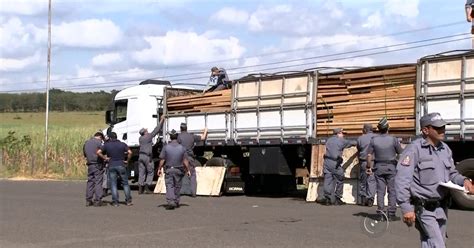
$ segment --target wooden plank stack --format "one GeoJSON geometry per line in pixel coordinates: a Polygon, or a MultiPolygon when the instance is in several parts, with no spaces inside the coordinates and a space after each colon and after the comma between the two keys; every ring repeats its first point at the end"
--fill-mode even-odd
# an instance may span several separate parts
{"type": "Polygon", "coordinates": [[[189,95],[181,96],[169,97],[167,100],[167,104],[168,114],[196,113],[199,112],[205,113],[216,112],[223,112],[230,111],[231,105],[231,89],[226,89],[228,90],[223,90],[214,92],[202,93],[193,93],[189,95]]]}
{"type": "Polygon", "coordinates": [[[371,123],[375,127],[381,117],[385,116],[389,119],[390,133],[397,136],[409,136],[414,134],[415,130],[415,101],[416,65],[395,65],[397,66],[366,68],[347,72],[333,73],[320,76],[318,81],[317,108],[317,136],[328,136],[332,135],[332,129],[339,127],[343,128],[351,136],[360,135],[362,127],[364,123],[371,123]]]}

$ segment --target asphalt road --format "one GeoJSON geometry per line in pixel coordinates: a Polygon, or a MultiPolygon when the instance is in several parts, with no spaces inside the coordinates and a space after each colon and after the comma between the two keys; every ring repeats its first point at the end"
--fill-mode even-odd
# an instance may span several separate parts
{"type": "MultiPolygon", "coordinates": [[[[162,195],[137,195],[136,191],[132,192],[134,205],[130,207],[123,205],[119,207],[85,207],[85,182],[66,182],[14,181],[0,180],[0,247],[194,247],[352,247],[356,248],[361,247],[419,247],[418,234],[415,229],[406,227],[402,222],[392,222],[385,233],[377,238],[368,236],[360,226],[363,213],[374,213],[376,209],[349,205],[333,207],[328,207],[306,202],[299,198],[279,198],[238,196],[183,198],[181,208],[170,211],[162,208],[166,198],[162,195]]],[[[451,210],[449,214],[448,247],[474,247],[473,234],[474,212],[451,210]]],[[[119,191],[123,200],[123,192],[119,191]]],[[[109,195],[105,200],[111,200],[109,195]]]]}

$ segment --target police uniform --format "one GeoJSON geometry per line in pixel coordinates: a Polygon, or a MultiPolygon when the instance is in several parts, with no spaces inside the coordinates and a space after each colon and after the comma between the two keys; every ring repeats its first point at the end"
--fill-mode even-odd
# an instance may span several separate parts
{"type": "MultiPolygon", "coordinates": [[[[471,11],[470,16],[474,19],[474,0],[466,0],[466,2],[465,7],[467,8],[471,8],[471,11]]],[[[474,36],[474,21],[473,19],[471,22],[472,27],[471,25],[471,34],[473,34],[474,36]]]]}
{"type": "Polygon", "coordinates": [[[143,193],[143,190],[145,190],[145,193],[151,193],[149,187],[152,183],[154,175],[154,164],[152,158],[153,158],[152,149],[153,144],[152,142],[154,137],[158,134],[162,126],[160,122],[154,129],[151,133],[145,133],[146,131],[145,129],[141,129],[139,132],[141,136],[139,138],[139,145],[140,147],[138,163],[139,161],[139,178],[138,182],[139,188],[139,194],[143,193]]]}
{"type": "MultiPolygon", "coordinates": [[[[439,182],[446,182],[451,181],[456,184],[462,186],[466,178],[456,171],[452,156],[452,151],[445,143],[440,141],[438,145],[434,146],[425,138],[419,138],[411,143],[405,150],[401,156],[397,166],[397,172],[395,181],[396,189],[397,201],[401,208],[403,214],[415,211],[416,217],[415,227],[420,231],[421,247],[425,248],[432,247],[445,247],[446,236],[447,214],[449,194],[449,189],[445,187],[440,186],[439,182]]],[[[424,116],[419,120],[422,128],[428,126],[442,127],[447,124],[438,113],[432,113],[424,116]]]]}
{"type": "Polygon", "coordinates": [[[361,205],[365,205],[372,206],[376,188],[376,183],[375,178],[373,174],[367,174],[367,161],[368,149],[371,140],[375,135],[372,130],[372,124],[364,124],[363,128],[365,133],[357,139],[357,144],[359,164],[360,168],[359,175],[359,190],[358,192],[361,205]]]}
{"type": "MultiPolygon", "coordinates": [[[[372,169],[375,176],[377,187],[377,211],[381,212],[384,211],[384,200],[386,191],[388,191],[388,216],[391,220],[395,220],[396,206],[395,181],[397,159],[397,155],[402,153],[403,149],[402,149],[398,139],[386,133],[376,135],[372,138],[368,150],[368,154],[374,154],[374,165],[372,169]]],[[[379,129],[386,129],[388,133],[388,121],[384,116],[378,125],[379,129]]]]}
{"type": "Polygon", "coordinates": [[[98,157],[97,152],[102,145],[102,140],[95,137],[99,137],[98,132],[92,138],[86,141],[83,147],[83,154],[87,161],[88,170],[87,177],[86,202],[86,206],[97,205],[95,206],[100,206],[102,203],[103,192],[102,187],[104,169],[104,165],[102,160],[98,157]]]}
{"type": "MultiPolygon", "coordinates": [[[[201,141],[201,136],[192,134],[187,132],[188,131],[181,131],[181,132],[178,136],[178,140],[177,138],[178,143],[182,145],[186,150],[187,158],[189,163],[191,178],[190,176],[191,190],[191,195],[196,197],[197,187],[196,172],[195,168],[197,163],[193,149],[194,149],[195,143],[201,141]]],[[[181,126],[187,127],[185,123],[181,123],[181,126]]]]}
{"type": "Polygon", "coordinates": [[[326,151],[324,157],[324,167],[323,171],[324,175],[324,199],[320,200],[320,203],[330,205],[332,201],[332,194],[335,193],[336,200],[335,203],[337,205],[346,204],[341,200],[343,192],[343,187],[344,171],[342,167],[342,153],[345,148],[356,145],[356,141],[350,141],[343,138],[338,137],[337,134],[344,131],[340,128],[337,128],[332,131],[335,135],[329,138],[326,143],[326,151]]]}
{"type": "Polygon", "coordinates": [[[184,160],[186,157],[186,149],[175,140],[173,140],[165,146],[162,150],[160,155],[160,159],[165,160],[165,169],[164,167],[165,174],[166,196],[167,201],[169,209],[172,209],[179,206],[180,200],[180,194],[182,183],[182,179],[185,173],[184,160]]]}

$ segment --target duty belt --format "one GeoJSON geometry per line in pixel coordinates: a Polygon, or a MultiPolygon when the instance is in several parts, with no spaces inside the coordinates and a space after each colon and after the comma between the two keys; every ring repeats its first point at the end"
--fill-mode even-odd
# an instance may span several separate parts
{"type": "Polygon", "coordinates": [[[433,211],[437,208],[440,207],[445,208],[448,206],[449,198],[441,199],[436,198],[434,199],[425,199],[414,197],[412,198],[411,199],[411,203],[416,207],[422,207],[427,210],[429,211],[433,211]]]}
{"type": "Polygon", "coordinates": [[[338,162],[343,160],[341,159],[343,158],[337,157],[339,158],[335,158],[328,156],[324,155],[324,159],[327,159],[338,162]]]}
{"type": "Polygon", "coordinates": [[[395,160],[375,160],[375,163],[383,163],[396,165],[397,163],[397,161],[395,160]]]}

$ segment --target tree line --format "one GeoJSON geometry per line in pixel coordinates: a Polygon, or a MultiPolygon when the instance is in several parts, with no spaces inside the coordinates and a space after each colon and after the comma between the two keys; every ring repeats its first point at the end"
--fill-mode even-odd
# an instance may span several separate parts
{"type": "MultiPolygon", "coordinates": [[[[110,92],[101,91],[97,92],[75,92],[65,91],[58,89],[50,89],[49,108],[52,111],[103,111],[107,109],[112,102],[113,97],[119,91],[113,90],[110,92]]],[[[46,93],[24,93],[18,94],[0,93],[0,112],[36,112],[45,111],[46,107],[46,93]]]]}

